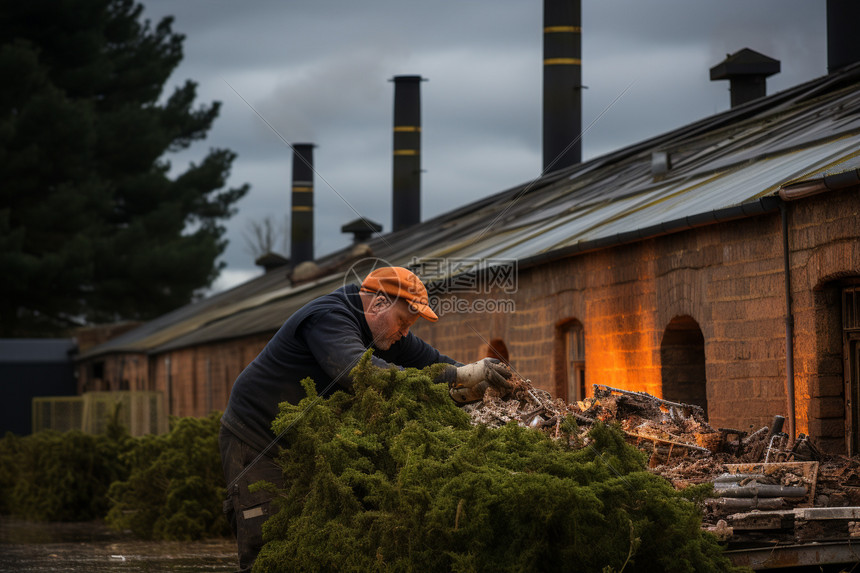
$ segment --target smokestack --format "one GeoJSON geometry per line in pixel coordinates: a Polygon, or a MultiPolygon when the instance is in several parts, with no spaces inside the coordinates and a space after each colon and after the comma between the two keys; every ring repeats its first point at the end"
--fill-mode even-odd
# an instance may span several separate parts
{"type": "Polygon", "coordinates": [[[313,151],[314,145],[310,143],[297,143],[292,145],[294,151],[292,169],[292,200],[291,223],[291,242],[290,261],[293,267],[305,261],[312,261],[314,256],[313,193],[313,151]]]}
{"type": "Polygon", "coordinates": [[[544,0],[543,121],[543,173],[555,171],[581,162],[581,18],[581,0],[544,0]]]}
{"type": "Polygon", "coordinates": [[[420,104],[420,82],[424,80],[419,76],[395,76],[393,141],[393,184],[392,223],[393,231],[404,229],[420,222],[421,129],[420,104]]]}
{"type": "Polygon", "coordinates": [[[766,95],[766,78],[780,72],[780,61],[769,57],[748,48],[744,48],[734,54],[728,55],[724,61],[710,69],[710,77],[712,81],[729,79],[730,85],[731,108],[733,108],[766,95]]]}
{"type": "Polygon", "coordinates": [[[827,0],[827,43],[828,73],[832,72],[849,65],[860,61],[860,42],[857,38],[857,24],[860,19],[860,4],[855,0],[827,0]]]}

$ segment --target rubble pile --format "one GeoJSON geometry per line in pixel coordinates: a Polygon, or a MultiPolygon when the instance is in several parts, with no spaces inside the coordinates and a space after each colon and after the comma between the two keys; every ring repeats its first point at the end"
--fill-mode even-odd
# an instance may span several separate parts
{"type": "Polygon", "coordinates": [[[815,506],[829,507],[860,506],[860,461],[839,456],[821,459],[819,466],[815,502],[815,506]]]}
{"type": "Polygon", "coordinates": [[[593,421],[582,417],[578,406],[568,404],[559,398],[555,399],[546,391],[533,387],[529,380],[524,380],[514,373],[511,378],[512,390],[503,399],[495,388],[488,389],[485,393],[483,401],[467,404],[462,409],[470,415],[472,423],[498,428],[514,421],[523,426],[541,429],[553,433],[566,416],[573,415],[577,420],[589,423],[593,421]]]}
{"type": "Polygon", "coordinates": [[[836,554],[828,556],[833,564],[847,558],[853,563],[857,559],[851,548],[860,536],[860,462],[840,456],[821,456],[821,461],[784,461],[750,464],[716,464],[715,469],[727,470],[710,480],[714,483],[715,497],[706,500],[702,526],[724,541],[729,549],[752,551],[740,564],[772,567],[796,565],[799,559],[808,559],[810,563],[817,563],[816,550],[824,543],[836,554]],[[807,547],[811,553],[801,553],[800,547],[807,547]],[[756,555],[762,548],[766,548],[766,554],[756,555]]]}
{"type": "MultiPolygon", "coordinates": [[[[482,401],[464,406],[473,423],[499,427],[511,422],[537,429],[557,438],[564,434],[559,429],[565,418],[573,415],[579,427],[579,435],[570,438],[584,444],[592,424],[597,421],[618,423],[630,443],[649,454],[649,470],[669,481],[677,490],[704,483],[713,484],[713,493],[704,503],[702,522],[704,528],[715,534],[731,549],[756,551],[768,547],[767,559],[770,566],[781,563],[782,557],[771,551],[777,547],[787,548],[786,564],[797,558],[790,548],[825,542],[850,545],[860,539],[860,461],[842,456],[827,456],[817,450],[808,436],[801,434],[792,442],[782,430],[783,418],[777,415],[770,425],[751,431],[710,427],[700,406],[662,400],[646,393],[594,385],[593,397],[569,405],[514,374],[512,392],[504,397],[491,388],[482,401]]],[[[754,553],[738,559],[754,559],[754,553]]]]}
{"type": "MultiPolygon", "coordinates": [[[[664,400],[643,392],[636,392],[600,385],[593,385],[594,395],[571,405],[532,385],[531,381],[512,373],[512,390],[503,397],[494,387],[487,390],[482,401],[464,405],[463,410],[469,414],[472,423],[498,428],[514,421],[521,426],[535,428],[557,437],[560,424],[567,417],[572,416],[581,428],[580,437],[584,438],[593,422],[617,422],[631,443],[651,454],[649,466],[679,487],[709,481],[725,471],[724,464],[733,463],[774,462],[819,460],[823,457],[814,447],[808,437],[802,434],[794,444],[788,444],[788,435],[781,432],[783,419],[777,415],[771,427],[765,426],[753,432],[709,426],[701,406],[664,400]]],[[[856,484],[860,488],[860,472],[856,484]]]]}
{"type": "Polygon", "coordinates": [[[699,458],[718,452],[724,440],[724,435],[707,424],[702,407],[658,399],[648,394],[595,385],[594,395],[571,405],[559,398],[553,399],[548,392],[534,387],[530,381],[513,374],[511,392],[503,398],[493,387],[486,392],[482,401],[467,405],[463,408],[470,416],[473,424],[500,427],[513,421],[523,426],[539,429],[558,437],[560,423],[571,415],[581,427],[581,439],[585,438],[590,425],[597,421],[608,422],[617,421],[631,443],[651,454],[650,466],[654,468],[689,457],[699,458]]]}

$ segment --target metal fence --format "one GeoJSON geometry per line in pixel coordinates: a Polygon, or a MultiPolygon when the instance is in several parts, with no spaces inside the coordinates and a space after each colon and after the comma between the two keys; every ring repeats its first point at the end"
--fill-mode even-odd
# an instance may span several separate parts
{"type": "Polygon", "coordinates": [[[148,391],[116,391],[114,392],[86,392],[82,396],[38,397],[33,399],[32,408],[32,432],[49,429],[61,432],[72,430],[79,430],[89,433],[101,433],[114,417],[126,428],[132,436],[166,433],[168,429],[168,418],[164,405],[164,397],[162,392],[148,391]]]}

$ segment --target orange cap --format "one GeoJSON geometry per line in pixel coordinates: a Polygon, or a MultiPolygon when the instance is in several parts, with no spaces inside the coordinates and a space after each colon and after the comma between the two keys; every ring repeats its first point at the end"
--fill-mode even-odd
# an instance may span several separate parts
{"type": "Polygon", "coordinates": [[[437,321],[438,317],[430,307],[426,288],[418,277],[406,268],[398,267],[381,267],[371,272],[363,281],[361,287],[362,291],[372,293],[385,293],[392,297],[405,300],[409,305],[411,310],[429,321],[437,321]]]}

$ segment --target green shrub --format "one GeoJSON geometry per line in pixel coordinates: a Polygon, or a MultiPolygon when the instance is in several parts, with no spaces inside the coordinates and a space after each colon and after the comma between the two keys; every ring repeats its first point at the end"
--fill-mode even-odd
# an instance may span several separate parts
{"type": "MultiPolygon", "coordinates": [[[[553,440],[540,432],[511,424],[497,430],[471,426],[467,416],[448,399],[446,386],[433,384],[431,373],[412,369],[383,371],[371,366],[368,353],[353,372],[355,394],[338,392],[327,399],[317,399],[311,381],[303,381],[309,396],[295,407],[285,403],[272,427],[277,434],[284,430],[289,447],[279,456],[288,484],[277,501],[280,510],[264,525],[265,544],[254,571],[553,571],[732,571],[715,538],[701,530],[699,508],[661,478],[646,472],[643,454],[626,444],[618,428],[598,424],[590,433],[588,446],[576,449],[566,440],[553,440]]],[[[571,432],[575,425],[570,421],[564,426],[571,432]]]]}
{"type": "Polygon", "coordinates": [[[126,476],[126,467],[119,459],[128,444],[128,435],[118,427],[112,427],[107,434],[92,435],[77,431],[62,433],[48,430],[22,437],[9,433],[0,442],[0,513],[11,514],[32,520],[45,521],[85,521],[103,517],[109,506],[106,494],[111,483],[126,476]]]}
{"type": "Polygon", "coordinates": [[[63,433],[44,431],[22,437],[9,433],[0,440],[0,514],[10,514],[30,520],[61,521],[85,521],[104,518],[116,529],[130,530],[139,537],[150,539],[187,540],[229,534],[229,528],[222,512],[224,485],[217,442],[220,414],[214,413],[205,419],[189,418],[173,419],[171,433],[133,438],[114,420],[104,434],[92,435],[77,431],[63,433]]]}
{"type": "Polygon", "coordinates": [[[0,515],[7,515],[12,513],[12,499],[11,494],[18,479],[20,463],[21,451],[23,446],[22,442],[22,438],[8,431],[5,436],[0,440],[0,515]]]}
{"type": "Polygon", "coordinates": [[[221,414],[216,412],[205,418],[173,418],[171,431],[165,435],[147,435],[135,440],[133,446],[122,458],[129,469],[128,478],[111,484],[108,495],[113,502],[105,520],[112,528],[130,531],[144,539],[189,540],[229,534],[229,527],[222,511],[224,484],[217,441],[221,414]]]}

